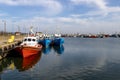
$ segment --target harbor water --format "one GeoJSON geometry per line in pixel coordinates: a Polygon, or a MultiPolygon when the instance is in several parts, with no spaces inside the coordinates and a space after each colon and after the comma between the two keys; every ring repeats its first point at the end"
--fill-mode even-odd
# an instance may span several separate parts
{"type": "MultiPolygon", "coordinates": [[[[59,46],[53,46],[45,48],[37,55],[32,56],[26,59],[22,59],[21,57],[17,57],[13,56],[14,57],[9,56],[0,61],[0,80],[120,80],[120,38],[76,38],[64,38],[65,42],[63,46],[57,47],[59,46]]],[[[19,53],[14,53],[17,54],[19,53]]]]}

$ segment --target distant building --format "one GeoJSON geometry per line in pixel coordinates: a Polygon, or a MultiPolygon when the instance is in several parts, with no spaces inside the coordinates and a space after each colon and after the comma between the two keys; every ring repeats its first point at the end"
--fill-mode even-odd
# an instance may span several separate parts
{"type": "Polygon", "coordinates": [[[36,32],[36,35],[42,35],[44,33],[40,32],[36,32]]]}
{"type": "Polygon", "coordinates": [[[15,32],[15,35],[21,35],[21,32],[15,32]]]}

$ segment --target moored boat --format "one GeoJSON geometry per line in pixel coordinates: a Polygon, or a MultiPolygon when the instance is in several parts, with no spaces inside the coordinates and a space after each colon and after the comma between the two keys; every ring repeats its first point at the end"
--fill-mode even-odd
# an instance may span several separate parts
{"type": "Polygon", "coordinates": [[[43,38],[38,41],[38,42],[44,46],[45,47],[49,47],[52,41],[50,38],[50,36],[49,36],[45,34],[44,34],[43,38]]]}
{"type": "Polygon", "coordinates": [[[61,36],[61,34],[55,34],[54,37],[53,41],[52,39],[52,44],[56,46],[60,46],[63,45],[64,41],[64,40],[61,36]]]}
{"type": "Polygon", "coordinates": [[[21,42],[20,46],[18,46],[14,49],[19,52],[19,53],[23,58],[26,57],[36,54],[38,54],[42,49],[42,45],[40,44],[38,44],[38,40],[37,37],[32,36],[28,37],[30,36],[24,38],[22,44],[21,42]]]}

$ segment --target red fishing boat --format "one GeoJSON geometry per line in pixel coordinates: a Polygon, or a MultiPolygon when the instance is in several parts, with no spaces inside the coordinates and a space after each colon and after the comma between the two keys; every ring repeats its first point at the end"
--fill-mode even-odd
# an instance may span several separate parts
{"type": "Polygon", "coordinates": [[[26,37],[24,38],[22,44],[21,42],[20,46],[18,46],[14,49],[19,52],[19,53],[23,58],[36,54],[40,53],[41,49],[42,49],[42,45],[37,43],[39,42],[38,41],[37,37],[32,37],[34,36],[30,37],[26,37]]]}

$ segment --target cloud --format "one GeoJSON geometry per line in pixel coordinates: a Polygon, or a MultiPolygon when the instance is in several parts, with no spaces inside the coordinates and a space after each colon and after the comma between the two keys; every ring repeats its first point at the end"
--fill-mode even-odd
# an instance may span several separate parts
{"type": "MultiPolygon", "coordinates": [[[[98,32],[107,33],[112,33],[119,32],[120,28],[120,22],[119,24],[120,18],[119,14],[115,14],[117,15],[112,15],[108,17],[107,16],[107,20],[105,19],[100,18],[102,17],[93,18],[95,17],[89,18],[84,18],[70,16],[68,17],[35,17],[27,19],[22,19],[18,21],[14,21],[13,23],[12,19],[6,20],[7,24],[7,31],[11,31],[13,27],[15,32],[16,31],[17,31],[18,24],[20,27],[22,32],[29,32],[30,25],[34,27],[34,31],[39,31],[43,32],[43,33],[47,31],[49,33],[56,33],[57,31],[56,32],[57,26],[58,26],[60,30],[58,30],[62,33],[77,33],[77,32],[85,34],[83,33],[100,33],[98,32]]],[[[75,16],[75,14],[73,15],[75,16]]]]}
{"type": "Polygon", "coordinates": [[[107,17],[107,19],[102,19],[101,17],[95,18],[79,18],[71,16],[67,17],[53,17],[55,18],[51,17],[52,18],[48,17],[50,18],[46,17],[35,17],[28,20],[27,19],[25,20],[19,21],[18,25],[19,24],[26,24],[28,27],[32,25],[36,27],[40,27],[40,29],[41,31],[48,30],[52,32],[55,32],[56,28],[56,26],[59,26],[60,27],[60,31],[64,33],[65,33],[67,29],[68,34],[70,32],[74,32],[74,33],[78,32],[83,33],[81,32],[86,33],[100,33],[98,32],[110,33],[119,32],[120,28],[119,26],[120,26],[119,20],[120,21],[120,17],[119,14],[115,14],[117,15],[112,15],[111,17],[107,17]],[[115,18],[118,18],[117,20],[117,22],[115,18]],[[30,23],[32,24],[27,24],[30,23]]]}
{"type": "Polygon", "coordinates": [[[44,17],[35,17],[31,19],[33,22],[37,22],[40,23],[40,21],[43,25],[44,23],[47,24],[45,23],[52,24],[85,24],[87,21],[87,19],[82,19],[70,17],[56,17],[54,18],[50,17],[52,18],[44,17]]]}
{"type": "Polygon", "coordinates": [[[114,6],[111,7],[106,4],[108,4],[110,3],[105,0],[72,0],[70,1],[74,3],[73,4],[77,5],[84,4],[88,4],[90,6],[95,6],[92,8],[96,7],[95,8],[97,7],[98,9],[92,11],[92,10],[86,13],[87,14],[82,14],[79,16],[88,16],[93,17],[96,16],[94,17],[99,16],[105,16],[103,17],[107,16],[112,13],[112,14],[115,13],[120,13],[120,7],[116,6],[112,7],[114,6]]]}
{"type": "Polygon", "coordinates": [[[11,6],[34,6],[39,7],[37,6],[42,7],[44,8],[46,12],[49,12],[49,14],[57,14],[63,11],[61,10],[63,9],[62,6],[58,1],[54,0],[0,0],[0,4],[3,4],[11,6]]]}
{"type": "Polygon", "coordinates": [[[98,6],[98,8],[102,9],[106,9],[106,6],[107,2],[106,4],[105,0],[72,0],[70,1],[77,5],[80,4],[81,4],[85,3],[91,5],[98,6]]]}
{"type": "MultiPolygon", "coordinates": [[[[12,19],[8,21],[6,21],[10,23],[7,23],[7,27],[9,25],[8,29],[9,27],[11,30],[12,25],[16,24],[21,26],[21,29],[24,29],[25,26],[28,27],[26,30],[31,26],[39,27],[40,29],[40,31],[49,30],[52,32],[55,32],[56,26],[59,26],[62,32],[75,32],[73,33],[79,32],[84,33],[84,32],[88,33],[97,32],[115,32],[115,31],[119,32],[120,28],[120,22],[119,24],[120,19],[120,15],[119,17],[120,11],[120,7],[116,6],[108,6],[109,2],[106,2],[106,0],[71,0],[72,4],[70,8],[72,8],[73,9],[66,10],[67,8],[67,6],[65,8],[63,13],[61,12],[63,11],[63,7],[64,5],[62,3],[58,2],[59,0],[23,0],[0,0],[0,4],[6,4],[8,6],[32,6],[36,8],[41,8],[42,6],[43,11],[39,9],[38,14],[25,19],[18,16],[11,16],[13,17],[12,19]],[[87,8],[89,5],[90,7],[95,8],[93,7],[97,8],[95,10],[91,10],[91,8],[87,12],[83,14],[78,11],[75,11],[74,8],[82,8],[77,5],[86,6],[80,4],[87,4],[87,8]],[[38,15],[43,12],[43,14],[54,15],[54,17],[43,15],[44,16],[38,15]],[[64,15],[62,16],[56,16],[56,13],[57,14],[61,13],[63,14],[60,15],[64,15]],[[12,20],[15,19],[16,21],[17,22],[12,22],[12,20]],[[11,23],[11,28],[9,24],[11,23]],[[66,15],[67,13],[67,17],[66,15]],[[70,10],[72,11],[69,11],[70,10]],[[70,13],[71,12],[73,13],[70,13]],[[18,18],[20,19],[17,19],[18,18]]],[[[0,15],[4,17],[4,14],[0,14],[0,15]]],[[[66,3],[66,5],[70,4],[68,3],[66,3]]],[[[32,14],[32,10],[30,10],[31,12],[32,14]]]]}
{"type": "Polygon", "coordinates": [[[3,13],[0,13],[1,18],[2,17],[7,15],[3,13]]]}
{"type": "Polygon", "coordinates": [[[8,17],[8,14],[4,12],[1,10],[0,11],[0,19],[7,17],[8,17]]]}
{"type": "Polygon", "coordinates": [[[35,1],[31,0],[0,0],[0,3],[13,6],[22,6],[20,5],[29,6],[27,5],[33,6],[37,6],[41,5],[48,4],[47,6],[55,4],[53,5],[57,5],[58,4],[57,1],[53,0],[33,0],[35,1]]]}

